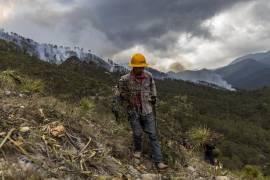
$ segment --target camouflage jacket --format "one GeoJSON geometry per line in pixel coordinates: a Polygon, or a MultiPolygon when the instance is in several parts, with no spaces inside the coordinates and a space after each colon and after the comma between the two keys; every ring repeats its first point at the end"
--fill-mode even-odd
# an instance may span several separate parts
{"type": "Polygon", "coordinates": [[[135,110],[140,112],[141,114],[146,115],[152,113],[153,111],[151,102],[150,102],[152,97],[156,97],[157,93],[155,83],[153,78],[151,74],[147,72],[144,72],[143,76],[144,78],[140,81],[138,81],[134,75],[131,72],[121,77],[118,84],[119,88],[119,92],[122,99],[127,102],[128,106],[127,105],[128,110],[135,110]],[[139,94],[140,102],[140,107],[138,108],[137,104],[135,104],[131,101],[136,97],[134,96],[138,96],[139,94]]]}

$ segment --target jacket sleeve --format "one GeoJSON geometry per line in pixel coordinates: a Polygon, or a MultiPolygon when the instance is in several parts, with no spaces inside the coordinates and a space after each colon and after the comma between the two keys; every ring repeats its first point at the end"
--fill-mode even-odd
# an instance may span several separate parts
{"type": "Polygon", "coordinates": [[[129,97],[127,96],[129,96],[128,83],[127,85],[128,82],[126,78],[125,77],[121,77],[118,83],[120,98],[123,100],[128,101],[129,97]]]}
{"type": "Polygon", "coordinates": [[[151,96],[153,97],[157,97],[157,94],[156,85],[153,77],[151,77],[151,96]]]}

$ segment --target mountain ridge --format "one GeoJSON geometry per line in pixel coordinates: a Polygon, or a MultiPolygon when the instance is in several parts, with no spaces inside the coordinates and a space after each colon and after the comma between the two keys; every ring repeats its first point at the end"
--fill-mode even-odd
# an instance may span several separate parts
{"type": "MultiPolygon", "coordinates": [[[[69,47],[60,46],[49,44],[41,44],[30,39],[19,35],[16,33],[9,33],[5,32],[2,28],[0,31],[0,39],[3,39],[7,41],[12,42],[18,45],[24,49],[28,53],[48,62],[52,63],[59,64],[63,63],[67,58],[74,56],[78,57],[81,61],[93,61],[99,65],[105,68],[111,72],[128,72],[130,68],[126,66],[115,63],[113,60],[109,59],[106,61],[90,52],[92,51],[85,52],[83,48],[75,47],[73,49],[69,47]]],[[[155,78],[160,79],[169,78],[181,80],[186,80],[190,81],[194,83],[199,83],[200,81],[204,81],[211,84],[215,84],[216,86],[220,86],[225,89],[232,90],[228,84],[224,80],[218,79],[216,75],[209,71],[208,75],[209,78],[200,79],[200,76],[197,76],[196,80],[192,79],[192,77],[188,78],[182,78],[182,76],[177,76],[177,74],[166,73],[150,68],[146,69],[153,74],[155,78]],[[216,77],[217,81],[213,81],[216,77]]],[[[195,71],[193,77],[198,73],[195,71]]]]}
{"type": "Polygon", "coordinates": [[[269,59],[270,55],[270,49],[269,51],[263,52],[253,53],[245,55],[235,59],[236,60],[234,60],[228,65],[234,64],[241,61],[248,59],[253,59],[259,61],[268,57],[269,59]]]}
{"type": "Polygon", "coordinates": [[[270,84],[269,78],[270,70],[270,66],[264,63],[257,60],[251,59],[244,59],[242,60],[237,62],[216,70],[215,71],[216,73],[221,75],[222,77],[236,88],[249,89],[257,89],[265,86],[269,86],[270,84]],[[255,75],[258,78],[254,78],[255,75]]]}

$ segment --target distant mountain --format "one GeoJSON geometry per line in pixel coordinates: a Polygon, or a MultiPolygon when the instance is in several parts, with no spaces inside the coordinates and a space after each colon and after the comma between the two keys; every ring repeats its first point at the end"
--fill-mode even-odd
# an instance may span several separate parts
{"type": "Polygon", "coordinates": [[[170,78],[176,79],[180,79],[185,81],[189,81],[204,85],[206,84],[209,85],[215,85],[218,87],[219,87],[230,90],[234,90],[231,85],[224,80],[221,76],[210,70],[204,69],[196,71],[194,71],[186,70],[188,71],[178,72],[179,73],[170,72],[168,73],[170,78]]]}
{"type": "Polygon", "coordinates": [[[267,56],[259,60],[259,62],[263,63],[270,66],[270,56],[267,56]]]}
{"type": "Polygon", "coordinates": [[[244,60],[251,59],[261,62],[268,64],[270,64],[270,51],[266,51],[268,52],[264,52],[249,54],[238,58],[233,61],[232,62],[230,65],[235,64],[244,60]]]}
{"type": "Polygon", "coordinates": [[[233,87],[240,89],[244,89],[251,90],[261,88],[265,86],[270,86],[270,51],[262,53],[251,54],[238,58],[232,62],[232,63],[227,66],[214,70],[214,72],[218,74],[229,83],[233,85],[233,87]]]}
{"type": "MultiPolygon", "coordinates": [[[[94,54],[89,50],[86,52],[83,48],[77,47],[69,48],[71,47],[52,45],[54,44],[38,43],[31,39],[21,36],[16,33],[10,33],[3,31],[5,30],[0,30],[0,39],[10,42],[12,42],[22,48],[25,52],[42,60],[45,61],[56,64],[61,64],[69,58],[72,57],[76,57],[80,61],[93,62],[111,72],[115,72],[126,73],[131,69],[125,65],[119,64],[109,59],[107,61],[98,56],[94,54]]],[[[147,68],[147,71],[151,72],[156,79],[163,79],[168,78],[189,81],[199,84],[203,85],[207,84],[207,86],[210,84],[223,88],[230,90],[232,90],[231,86],[218,75],[208,70],[194,71],[187,71],[183,73],[165,73],[152,68],[147,68]],[[200,83],[204,81],[206,83],[200,83]]]]}
{"type": "Polygon", "coordinates": [[[235,88],[238,89],[242,89],[251,90],[261,88],[265,86],[270,86],[270,51],[265,52],[255,53],[246,55],[238,58],[233,61],[228,65],[215,70],[209,70],[205,69],[197,71],[185,71],[178,73],[170,73],[170,76],[176,79],[180,79],[188,81],[197,82],[195,83],[205,82],[201,84],[207,83],[219,86],[231,90],[235,88]]]}
{"type": "Polygon", "coordinates": [[[34,40],[21,36],[16,33],[11,32],[11,33],[6,32],[2,29],[1,31],[0,29],[0,39],[2,39],[9,42],[12,42],[22,48],[24,51],[32,56],[35,56],[44,61],[45,61],[56,64],[60,64],[70,57],[74,57],[74,56],[78,57],[79,60],[84,61],[89,61],[94,62],[98,65],[110,71],[114,70],[118,70],[122,71],[123,69],[122,67],[118,67],[118,64],[117,64],[110,60],[106,61],[91,52],[91,50],[86,51],[82,48],[76,46],[72,48],[71,47],[52,45],[54,44],[39,43],[34,41],[34,40]]]}
{"type": "Polygon", "coordinates": [[[149,68],[146,69],[147,71],[151,73],[154,77],[158,79],[162,79],[169,78],[169,75],[168,74],[157,70],[149,67],[149,68]]]}
{"type": "Polygon", "coordinates": [[[227,79],[232,80],[235,78],[240,78],[247,77],[257,71],[265,68],[265,65],[253,59],[245,59],[247,60],[240,61],[236,63],[232,64],[229,65],[219,69],[215,70],[216,73],[220,74],[223,78],[227,79]]]}

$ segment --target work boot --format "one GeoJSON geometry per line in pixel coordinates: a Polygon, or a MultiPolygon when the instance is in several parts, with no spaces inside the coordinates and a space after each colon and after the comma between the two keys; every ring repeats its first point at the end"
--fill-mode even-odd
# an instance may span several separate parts
{"type": "Polygon", "coordinates": [[[160,170],[164,170],[168,168],[168,165],[164,164],[166,163],[160,162],[156,164],[157,169],[160,170]]]}
{"type": "Polygon", "coordinates": [[[138,159],[142,158],[141,157],[141,154],[143,154],[139,151],[135,152],[134,152],[133,156],[138,159]]]}

